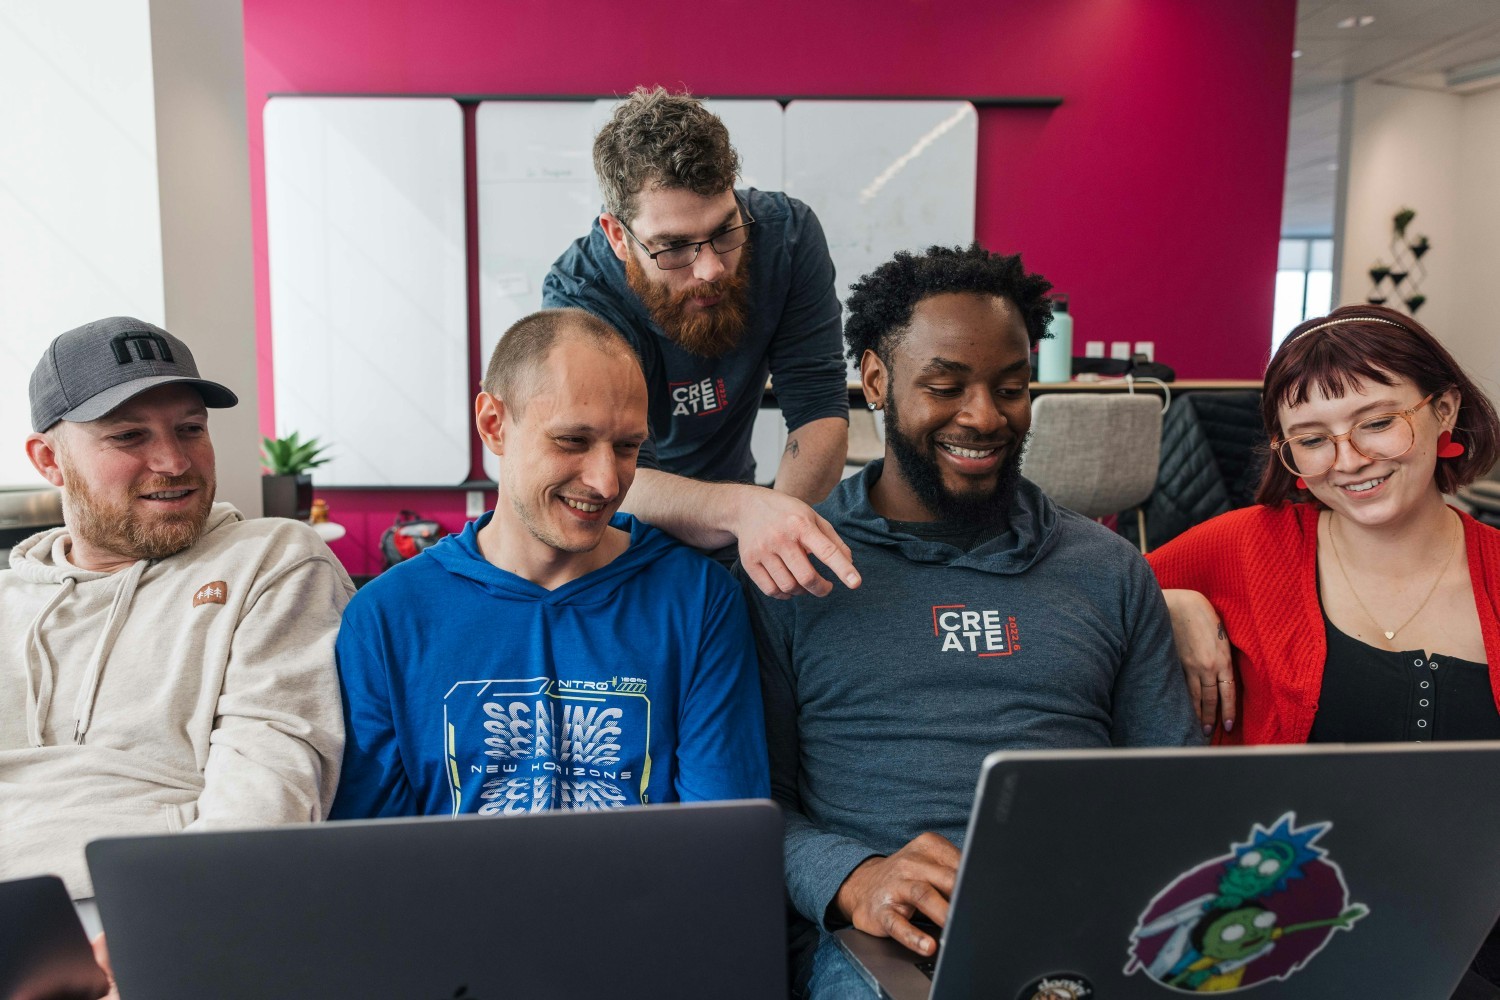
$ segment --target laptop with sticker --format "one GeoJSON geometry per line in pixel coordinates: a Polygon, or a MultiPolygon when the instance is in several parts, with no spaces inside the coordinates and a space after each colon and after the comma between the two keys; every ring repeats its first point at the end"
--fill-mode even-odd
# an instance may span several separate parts
{"type": "Polygon", "coordinates": [[[352,821],[250,831],[100,840],[86,851],[121,995],[165,1000],[283,1000],[378,997],[394,1000],[504,1000],[517,997],[734,998],[753,1000],[784,994],[786,979],[780,812],[770,801],[539,812],[533,815],[352,821]]]}
{"type": "Polygon", "coordinates": [[[1448,1000],[1500,911],[1500,742],[1179,749],[997,752],[984,761],[948,921],[935,962],[852,928],[835,935],[847,956],[881,994],[894,1000],[952,1000],[979,996],[1001,1000],[1126,1000],[1254,990],[1257,998],[1381,996],[1448,1000]]]}

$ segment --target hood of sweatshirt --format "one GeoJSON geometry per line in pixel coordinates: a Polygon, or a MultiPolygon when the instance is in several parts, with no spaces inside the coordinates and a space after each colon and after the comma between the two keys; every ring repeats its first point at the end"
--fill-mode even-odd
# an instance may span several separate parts
{"type": "Polygon", "coordinates": [[[469,523],[461,533],[448,535],[417,558],[432,558],[447,572],[473,582],[495,597],[558,605],[588,606],[607,603],[629,580],[676,547],[675,543],[660,531],[625,513],[615,513],[610,525],[629,534],[630,542],[626,550],[608,564],[550,591],[522,577],[493,565],[481,553],[476,534],[494,517],[492,511],[469,523]]]}
{"type": "Polygon", "coordinates": [[[917,537],[893,528],[890,522],[875,511],[870,502],[870,489],[882,475],[883,459],[868,463],[859,474],[844,479],[817,509],[846,540],[893,550],[906,560],[916,563],[970,568],[1000,575],[1024,574],[1057,544],[1059,520],[1067,514],[1033,483],[1021,477],[1005,515],[1001,534],[967,552],[953,545],[917,537]]]}
{"type": "MultiPolygon", "coordinates": [[[[128,615],[142,577],[155,560],[138,560],[126,568],[112,573],[82,569],[72,564],[69,558],[70,534],[65,526],[26,538],[11,551],[10,570],[28,582],[58,587],[28,627],[23,644],[23,657],[27,680],[27,743],[36,748],[44,745],[42,732],[51,704],[57,677],[57,665],[53,663],[42,637],[48,621],[60,607],[75,596],[78,584],[113,577],[117,580],[103,624],[75,703],[72,741],[76,744],[85,742],[102,673],[128,615]]],[[[229,503],[215,503],[211,509],[204,531],[205,535],[228,522],[242,520],[241,514],[229,503]]]]}

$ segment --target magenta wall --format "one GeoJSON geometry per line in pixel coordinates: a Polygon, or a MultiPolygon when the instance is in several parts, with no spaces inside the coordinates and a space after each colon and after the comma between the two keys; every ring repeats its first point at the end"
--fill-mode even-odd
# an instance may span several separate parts
{"type": "MultiPolygon", "coordinates": [[[[1286,146],[1296,0],[990,0],[976,5],[952,0],[701,0],[697,3],[595,0],[244,0],[262,420],[267,431],[273,424],[261,110],[269,93],[605,94],[627,91],[637,84],[685,85],[702,95],[1061,96],[1057,109],[985,109],[980,112],[977,238],[994,251],[1016,252],[1072,297],[1078,340],[1151,340],[1182,378],[1259,377],[1268,351],[1286,146]]],[[[357,516],[378,534],[403,504],[388,494],[330,494],[336,518],[354,528],[357,516]]],[[[444,492],[416,496],[421,511],[456,529],[463,521],[462,495],[444,492]]],[[[352,572],[374,572],[368,528],[335,547],[352,572]]]]}

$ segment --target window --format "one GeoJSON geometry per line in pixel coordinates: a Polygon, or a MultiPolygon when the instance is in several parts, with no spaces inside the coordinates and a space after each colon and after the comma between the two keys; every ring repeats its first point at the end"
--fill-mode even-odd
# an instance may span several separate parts
{"type": "Polygon", "coordinates": [[[1332,272],[1333,240],[1326,238],[1290,238],[1280,240],[1276,278],[1271,351],[1275,351],[1289,332],[1307,318],[1326,314],[1332,307],[1332,272]]]}

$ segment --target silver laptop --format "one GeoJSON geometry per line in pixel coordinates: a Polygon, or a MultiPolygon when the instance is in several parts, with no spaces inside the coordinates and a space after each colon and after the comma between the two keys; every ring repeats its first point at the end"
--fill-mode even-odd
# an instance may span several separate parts
{"type": "Polygon", "coordinates": [[[329,1000],[334,997],[458,1000],[600,996],[615,998],[768,998],[786,993],[780,811],[773,803],[761,801],[525,815],[344,822],[253,831],[100,840],[86,848],[121,996],[151,1000],[329,1000]]]}
{"type": "Polygon", "coordinates": [[[108,986],[105,975],[94,960],[91,946],[62,881],[53,875],[0,882],[0,999],[33,998],[40,1000],[93,1000],[103,995],[108,986]]]}
{"type": "Polygon", "coordinates": [[[887,940],[846,929],[836,935],[846,954],[884,996],[899,1000],[991,998],[998,1000],[1125,1000],[1253,990],[1255,999],[1375,997],[1448,1000],[1500,911],[1500,742],[992,753],[984,762],[949,916],[935,964],[887,940]]]}

